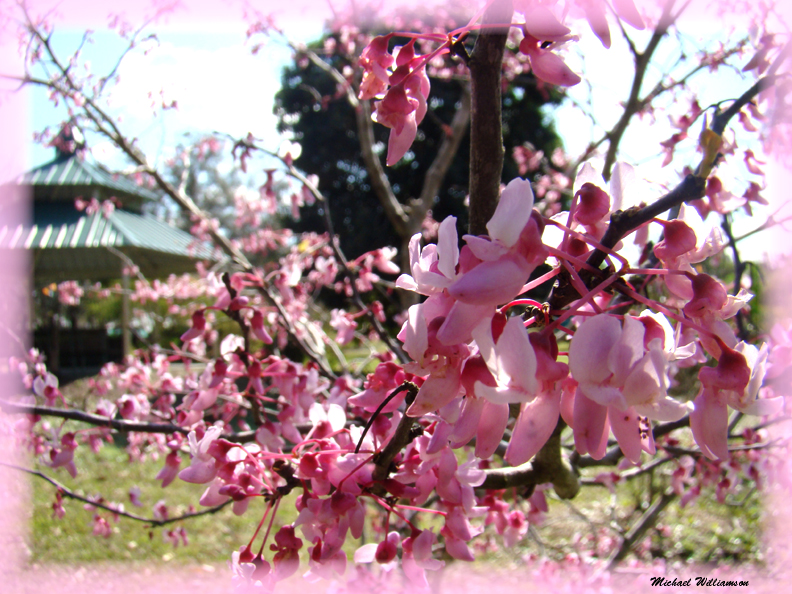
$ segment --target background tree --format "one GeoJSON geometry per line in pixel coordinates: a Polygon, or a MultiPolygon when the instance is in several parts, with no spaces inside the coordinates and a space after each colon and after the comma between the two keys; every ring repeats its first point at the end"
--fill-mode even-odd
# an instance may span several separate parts
{"type": "MultiPolygon", "coordinates": [[[[385,245],[403,246],[404,242],[391,224],[382,205],[378,202],[370,179],[372,175],[363,162],[354,108],[338,90],[338,84],[327,73],[298,52],[294,63],[284,71],[281,90],[276,96],[275,110],[280,120],[279,131],[289,133],[306,148],[294,163],[300,170],[319,176],[319,189],[331,198],[331,212],[344,252],[353,257],[385,245]]],[[[395,195],[403,206],[407,206],[422,193],[428,171],[458,109],[466,84],[464,79],[441,71],[431,78],[432,88],[430,108],[408,157],[387,170],[387,177],[395,195]]],[[[513,155],[514,149],[526,143],[550,156],[561,144],[548,118],[548,108],[560,101],[561,93],[555,88],[544,85],[529,73],[515,77],[506,88],[503,100],[503,127],[506,158],[502,178],[504,183],[520,174],[513,155]]],[[[466,202],[469,172],[469,144],[466,134],[443,179],[438,193],[430,207],[433,219],[442,220],[447,216],[457,216],[460,231],[468,227],[466,202]]],[[[382,24],[370,23],[371,29],[351,38],[358,41],[350,52],[350,44],[343,44],[341,32],[331,32],[308,48],[340,73],[353,67],[361,49],[361,42],[385,31],[382,24]]],[[[301,218],[293,227],[299,231],[324,229],[324,222],[317,206],[303,210],[301,218]]],[[[431,29],[444,19],[442,10],[429,16],[418,8],[401,17],[408,22],[420,22],[431,29]]],[[[387,144],[387,129],[376,125],[373,130],[375,145],[383,147],[387,144]]],[[[389,42],[391,47],[404,44],[408,40],[395,37],[389,42]]],[[[385,150],[378,150],[378,160],[385,168],[385,150]]],[[[459,19],[453,21],[453,27],[461,24],[459,19]]]]}

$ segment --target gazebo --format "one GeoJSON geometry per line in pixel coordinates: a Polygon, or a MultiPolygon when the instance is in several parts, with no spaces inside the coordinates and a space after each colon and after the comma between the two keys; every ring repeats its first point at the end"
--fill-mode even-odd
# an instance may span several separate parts
{"type": "MultiPolygon", "coordinates": [[[[32,195],[32,224],[0,227],[0,248],[31,250],[33,284],[37,287],[66,280],[93,281],[122,280],[122,351],[124,355],[131,351],[132,339],[129,323],[129,269],[133,264],[145,278],[162,278],[172,274],[194,272],[196,260],[214,260],[211,250],[187,233],[144,213],[143,204],[157,199],[157,194],[84,158],[81,140],[66,125],[56,140],[56,154],[54,159],[20,176],[15,183],[29,188],[32,195]],[[75,205],[76,199],[104,201],[112,200],[116,208],[90,213],[78,210],[75,205]]],[[[61,345],[76,348],[113,351],[103,340],[101,332],[65,340],[61,337],[59,325],[53,322],[48,353],[51,366],[58,370],[61,357],[61,345]]],[[[119,353],[108,352],[108,359],[117,358],[119,353]]]]}

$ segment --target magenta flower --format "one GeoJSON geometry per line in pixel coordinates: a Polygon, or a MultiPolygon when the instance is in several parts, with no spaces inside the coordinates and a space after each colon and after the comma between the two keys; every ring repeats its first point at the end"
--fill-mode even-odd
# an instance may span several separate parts
{"type": "Polygon", "coordinates": [[[206,328],[206,321],[204,313],[204,310],[198,310],[192,314],[192,327],[185,332],[181,337],[182,342],[189,342],[202,335],[206,328]]]}
{"type": "Polygon", "coordinates": [[[577,330],[569,348],[569,365],[572,375],[578,384],[574,402],[573,425],[577,451],[599,459],[604,455],[609,425],[612,430],[625,456],[637,464],[641,450],[653,453],[655,447],[649,438],[651,434],[640,430],[640,417],[669,421],[677,420],[686,414],[688,408],[667,395],[668,381],[666,371],[667,359],[663,341],[656,339],[645,345],[645,327],[641,322],[629,316],[625,316],[623,327],[618,318],[605,315],[598,315],[586,319],[577,330]]]}
{"type": "Polygon", "coordinates": [[[35,394],[44,398],[46,406],[54,406],[58,398],[63,398],[59,388],[59,382],[57,377],[53,373],[46,372],[45,374],[36,376],[33,382],[33,390],[35,394]]]}
{"type": "Polygon", "coordinates": [[[175,479],[179,471],[181,463],[181,458],[178,454],[178,451],[171,451],[166,458],[165,465],[156,476],[154,480],[162,481],[162,487],[165,488],[175,479]]]}
{"type": "Polygon", "coordinates": [[[728,407],[750,415],[765,416],[779,411],[783,406],[783,397],[767,398],[759,398],[759,390],[764,379],[769,347],[764,343],[760,349],[741,341],[733,350],[724,346],[716,367],[703,367],[698,375],[703,385],[693,404],[694,408],[690,415],[690,426],[695,440],[704,454],[711,459],[727,460],[729,456],[727,439],[728,429],[728,407]]]}
{"type": "Polygon", "coordinates": [[[262,312],[259,310],[255,310],[251,319],[251,328],[255,336],[260,340],[266,344],[272,344],[273,340],[267,331],[264,326],[264,320],[262,312]]]}
{"type": "Polygon", "coordinates": [[[207,429],[202,439],[199,441],[194,430],[188,434],[188,440],[190,448],[191,460],[191,465],[180,472],[178,476],[182,481],[199,484],[207,483],[213,479],[217,473],[217,468],[216,461],[209,452],[209,448],[216,439],[218,439],[222,432],[222,427],[216,425],[207,429]]]}

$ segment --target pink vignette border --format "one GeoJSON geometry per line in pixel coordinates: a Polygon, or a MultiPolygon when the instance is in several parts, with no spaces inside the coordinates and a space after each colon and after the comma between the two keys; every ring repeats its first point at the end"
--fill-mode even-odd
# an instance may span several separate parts
{"type": "MultiPolygon", "coordinates": [[[[174,571],[159,569],[150,574],[138,567],[103,566],[86,568],[52,567],[32,571],[25,569],[24,540],[28,515],[29,487],[26,478],[0,465],[0,590],[13,593],[54,594],[106,592],[116,594],[137,593],[164,594],[196,588],[213,592],[231,592],[230,573],[221,569],[212,573],[196,568],[179,568],[174,571]]],[[[22,97],[0,100],[0,128],[3,132],[3,141],[0,145],[0,184],[24,171],[21,147],[30,142],[27,126],[27,108],[22,97]]],[[[505,574],[501,571],[485,575],[480,567],[470,571],[456,567],[442,582],[443,589],[464,592],[486,591],[496,584],[500,593],[523,592],[528,583],[533,589],[558,590],[561,582],[543,580],[527,571],[505,574]]],[[[7,316],[7,321],[25,320],[26,304],[15,297],[24,293],[30,263],[25,254],[3,255],[0,265],[0,315],[7,316]],[[21,287],[21,291],[9,291],[8,287],[21,287]]],[[[767,527],[767,543],[774,551],[777,564],[789,567],[792,560],[792,544],[787,536],[792,533],[792,506],[783,494],[770,492],[766,505],[776,513],[767,527]]],[[[102,26],[109,11],[133,13],[149,8],[127,0],[115,2],[111,8],[96,0],[64,0],[59,10],[67,16],[61,27],[102,26]]],[[[186,0],[184,4],[190,12],[178,12],[168,17],[172,20],[181,18],[192,25],[203,24],[208,27],[227,14],[228,1],[186,0]]],[[[28,215],[23,194],[9,188],[2,188],[0,198],[0,226],[11,223],[20,224],[28,215]]],[[[792,171],[775,164],[768,176],[771,202],[778,206],[790,201],[782,188],[792,188],[792,171]]],[[[778,274],[767,291],[769,300],[779,305],[785,305],[792,294],[792,279],[778,274]]],[[[0,68],[6,72],[14,65],[15,56],[14,41],[0,41],[0,68]]],[[[792,236],[778,229],[768,239],[784,253],[792,253],[792,236]]],[[[3,460],[12,461],[18,456],[12,449],[7,435],[0,429],[0,454],[3,460]]],[[[284,4],[293,11],[309,10],[313,4],[318,8],[325,6],[324,0],[299,0],[284,4]]],[[[3,377],[5,371],[0,365],[0,399],[16,393],[17,387],[3,377]]],[[[0,339],[0,358],[7,358],[17,346],[3,335],[0,339]]],[[[282,585],[281,592],[304,591],[308,583],[297,580],[282,585]]],[[[581,585],[569,581],[563,591],[580,592],[581,585]]],[[[254,3],[260,10],[273,9],[269,1],[254,3]]],[[[790,323],[792,311],[787,309],[781,322],[790,323]]],[[[722,574],[720,579],[741,579],[742,572],[733,576],[722,574]]],[[[785,6],[785,17],[792,18],[792,6],[785,6]]],[[[649,587],[647,575],[645,590],[658,591],[649,587]]],[[[771,590],[771,583],[760,591],[771,590]]]]}

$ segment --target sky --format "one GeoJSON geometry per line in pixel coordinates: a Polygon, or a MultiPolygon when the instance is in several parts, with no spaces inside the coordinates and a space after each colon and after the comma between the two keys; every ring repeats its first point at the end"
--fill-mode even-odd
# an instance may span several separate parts
{"type": "MultiPolygon", "coordinates": [[[[221,132],[241,137],[251,132],[258,137],[274,136],[276,120],[272,112],[273,98],[279,87],[281,68],[290,61],[291,51],[282,44],[271,42],[255,56],[245,41],[245,24],[239,4],[215,3],[211,8],[188,0],[184,8],[179,8],[159,21],[151,30],[157,32],[158,44],[148,44],[148,53],[131,53],[125,58],[119,71],[120,81],[111,94],[111,104],[122,117],[121,127],[135,135],[150,158],[168,157],[167,149],[180,141],[185,132],[221,132]],[[147,91],[164,88],[166,100],[177,100],[178,109],[167,112],[163,117],[153,118],[147,91]],[[227,4],[227,10],[217,8],[227,4]]],[[[93,28],[93,43],[83,52],[95,73],[109,72],[124,46],[116,34],[106,29],[109,9],[92,2],[65,0],[58,5],[62,18],[57,20],[53,44],[65,54],[78,46],[86,27],[93,28]]],[[[320,36],[327,13],[320,3],[303,0],[288,3],[289,11],[272,8],[273,2],[259,3],[263,12],[272,11],[278,23],[294,41],[307,42],[320,36]]],[[[67,115],[62,106],[55,107],[42,89],[30,89],[23,92],[27,103],[27,121],[29,132],[63,121],[67,115]]],[[[51,159],[53,149],[26,142],[25,169],[51,159]]],[[[94,140],[90,148],[94,157],[101,162],[112,164],[122,162],[109,143],[94,140]]]]}

